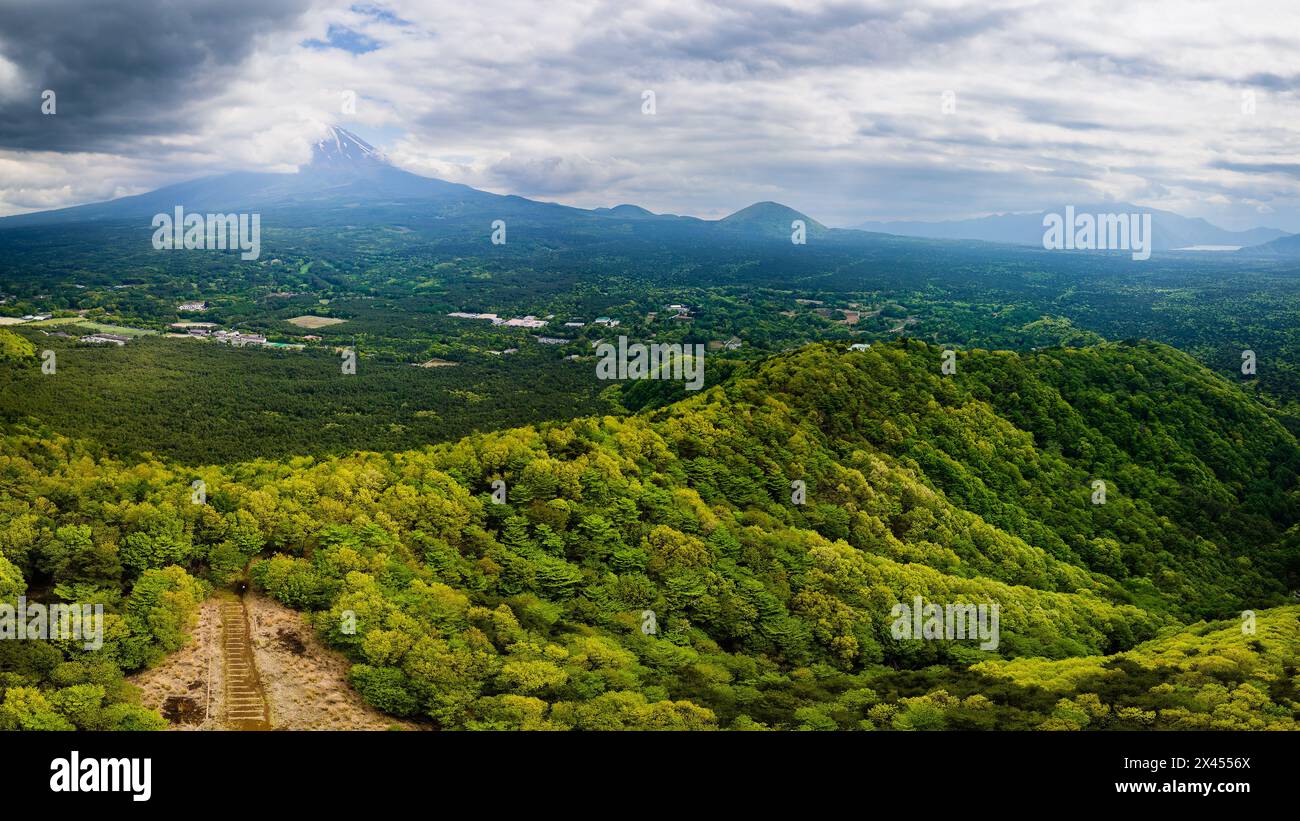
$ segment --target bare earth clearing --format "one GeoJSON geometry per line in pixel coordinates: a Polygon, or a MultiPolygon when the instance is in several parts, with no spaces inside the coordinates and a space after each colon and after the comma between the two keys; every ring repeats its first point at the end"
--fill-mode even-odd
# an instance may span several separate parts
{"type": "Polygon", "coordinates": [[[313,329],[321,328],[346,322],[348,320],[330,317],[324,317],[312,315],[304,315],[285,320],[289,323],[302,328],[313,329]]]}
{"type": "MultiPolygon", "coordinates": [[[[383,730],[392,728],[417,729],[415,725],[388,717],[366,705],[347,682],[348,660],[322,644],[300,614],[251,591],[242,598],[247,625],[247,643],[255,670],[255,688],[269,715],[269,729],[302,730],[383,730]]],[[[227,704],[227,664],[241,665],[230,652],[228,635],[243,635],[237,597],[216,595],[203,603],[192,641],[154,668],[135,675],[131,680],[143,690],[143,704],[160,710],[171,723],[171,729],[245,729],[261,727],[261,722],[249,722],[240,704],[227,704]]],[[[250,685],[240,682],[235,697],[242,701],[252,695],[245,692],[250,685]]]]}

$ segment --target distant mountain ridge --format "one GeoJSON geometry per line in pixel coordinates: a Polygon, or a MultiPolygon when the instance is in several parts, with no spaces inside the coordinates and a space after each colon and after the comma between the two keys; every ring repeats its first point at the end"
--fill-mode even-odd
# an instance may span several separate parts
{"type": "Polygon", "coordinates": [[[1251,248],[1251,252],[1263,255],[1276,256],[1300,256],[1300,234],[1284,236],[1251,248]]]}
{"type": "Polygon", "coordinates": [[[192,212],[280,211],[280,223],[300,224],[312,222],[384,223],[390,221],[519,218],[587,222],[601,219],[721,227],[733,235],[757,237],[790,236],[792,220],[804,219],[810,237],[830,230],[799,212],[777,203],[757,203],[721,220],[702,220],[694,217],[654,213],[632,203],[590,210],[479,190],[463,184],[422,176],[395,167],[378,149],[347,129],[331,125],[313,142],[311,161],[292,173],[234,172],[169,185],[149,192],[108,201],[0,218],[0,229],[64,223],[149,220],[156,213],[170,213],[178,205],[192,212]]]}
{"type": "MultiPolygon", "coordinates": [[[[1043,217],[1050,213],[1064,214],[1065,205],[1058,208],[1034,212],[998,214],[971,219],[933,222],[913,221],[864,222],[854,227],[862,230],[933,239],[974,240],[1041,247],[1044,232],[1043,217]]],[[[1173,212],[1143,207],[1129,203],[1076,204],[1076,214],[1133,213],[1150,213],[1152,217],[1153,250],[1172,250],[1197,246],[1223,246],[1252,247],[1290,236],[1285,232],[1270,228],[1255,228],[1244,231],[1234,231],[1220,228],[1201,218],[1187,218],[1173,212]]]]}
{"type": "Polygon", "coordinates": [[[720,224],[736,228],[760,227],[764,230],[775,230],[788,235],[792,229],[792,224],[797,221],[802,221],[810,234],[815,232],[820,233],[830,230],[817,221],[794,209],[777,202],[763,201],[743,208],[720,220],[720,224]]]}
{"type": "Polygon", "coordinates": [[[389,164],[374,148],[345,130],[330,127],[328,135],[314,146],[312,161],[296,173],[234,172],[168,185],[150,192],[109,201],[0,218],[0,228],[63,223],[145,219],[180,206],[191,212],[261,211],[308,206],[355,209],[360,204],[421,200],[430,202],[467,201],[486,203],[499,197],[466,186],[411,174],[389,164]]]}
{"type": "MultiPolygon", "coordinates": [[[[331,124],[313,141],[311,160],[294,173],[234,172],[173,184],[142,194],[108,201],[0,218],[0,229],[91,222],[144,222],[182,205],[189,212],[226,213],[255,211],[274,215],[275,224],[289,226],[416,224],[440,234],[456,223],[464,232],[502,218],[556,229],[589,229],[605,220],[617,220],[633,230],[698,241],[711,236],[725,242],[790,242],[802,221],[805,240],[827,240],[859,246],[912,243],[919,239],[974,240],[1041,247],[1043,213],[1007,214],[950,222],[870,222],[853,229],[831,228],[786,205],[770,201],[756,202],[716,221],[654,212],[633,204],[587,209],[483,191],[470,186],[415,174],[394,166],[380,151],[350,130],[331,124]]],[[[1241,232],[1222,230],[1203,220],[1127,204],[1077,206],[1077,213],[1151,212],[1155,251],[1199,245],[1260,246],[1264,253],[1300,254],[1300,245],[1263,246],[1273,240],[1296,239],[1276,229],[1259,228],[1241,232]]]]}

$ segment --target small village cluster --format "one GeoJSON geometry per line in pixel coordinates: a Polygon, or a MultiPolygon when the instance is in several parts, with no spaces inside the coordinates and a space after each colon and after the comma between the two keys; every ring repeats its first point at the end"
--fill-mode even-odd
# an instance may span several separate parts
{"type": "Polygon", "coordinates": [[[448,316],[458,318],[490,321],[494,326],[517,327],[536,329],[545,327],[549,321],[530,315],[521,318],[503,319],[494,313],[471,313],[458,311],[447,314],[448,316]]]}
{"type": "Polygon", "coordinates": [[[130,341],[130,337],[124,335],[105,332],[99,332],[87,335],[78,338],[80,342],[91,344],[110,344],[120,346],[124,345],[130,341]]]}
{"type": "MultiPolygon", "coordinates": [[[[259,347],[301,349],[306,346],[299,344],[268,342],[266,335],[219,328],[214,322],[181,321],[167,326],[174,336],[186,336],[197,339],[213,341],[235,347],[255,346],[259,347]]],[[[124,346],[134,337],[126,334],[101,330],[78,337],[78,341],[88,344],[124,346]]],[[[177,306],[178,313],[201,313],[210,307],[206,301],[188,301],[177,306]]],[[[314,335],[303,336],[303,341],[319,341],[321,337],[314,335]]],[[[152,332],[136,330],[136,335],[152,332]]],[[[69,336],[60,332],[55,332],[51,335],[69,336]]]]}
{"type": "MultiPolygon", "coordinates": [[[[302,350],[306,344],[270,342],[264,334],[222,329],[214,322],[183,320],[168,325],[169,336],[213,341],[235,347],[258,347],[302,350]]],[[[553,314],[540,319],[533,315],[505,319],[496,313],[455,311],[446,315],[453,318],[486,321],[497,327],[536,330],[544,329],[556,319],[553,314]]],[[[100,324],[99,329],[75,338],[83,344],[124,346],[137,336],[154,333],[153,331],[100,324]]],[[[600,315],[589,323],[581,319],[571,319],[555,325],[567,329],[579,329],[591,326],[611,329],[620,327],[622,320],[600,315]]],[[[687,321],[696,318],[691,309],[683,304],[664,305],[663,318],[673,321],[687,321]]],[[[180,315],[206,312],[210,306],[206,301],[187,301],[175,306],[180,315]]],[[[737,337],[733,336],[728,339],[710,341],[707,346],[709,350],[738,350],[744,343],[737,337]]],[[[555,346],[567,344],[575,340],[567,337],[533,334],[532,338],[539,344],[555,346]]],[[[50,319],[52,314],[22,316],[22,323],[50,319]]],[[[506,355],[517,353],[519,348],[510,347],[500,350],[489,350],[489,354],[506,355]]],[[[313,334],[300,337],[303,343],[321,342],[323,337],[313,334]]],[[[47,335],[69,338],[74,336],[60,331],[46,330],[47,335]]],[[[650,312],[645,317],[651,323],[661,316],[661,312],[650,312]]],[[[576,359],[579,355],[571,355],[568,359],[576,359]]]]}
{"type": "Polygon", "coordinates": [[[185,330],[189,335],[202,338],[207,338],[225,344],[229,344],[236,347],[243,347],[249,345],[268,345],[265,335],[238,332],[221,329],[197,328],[192,327],[185,330]]]}
{"type": "MultiPolygon", "coordinates": [[[[276,346],[276,343],[269,343],[264,335],[218,329],[198,328],[191,328],[184,329],[188,335],[199,338],[212,340],[237,347],[252,345],[259,346],[276,346]]],[[[88,344],[111,344],[121,346],[132,340],[130,336],[108,332],[97,332],[79,337],[79,341],[88,344]]]]}
{"type": "MultiPolygon", "coordinates": [[[[528,315],[521,318],[502,319],[497,313],[480,313],[456,311],[446,314],[450,317],[473,320],[490,321],[493,326],[539,329],[545,327],[554,316],[549,316],[544,319],[540,319],[533,315],[528,315]]],[[[620,324],[620,320],[602,316],[595,319],[591,324],[601,326],[616,327],[620,324]]],[[[585,327],[586,323],[578,320],[562,323],[565,328],[580,328],[585,327]]]]}

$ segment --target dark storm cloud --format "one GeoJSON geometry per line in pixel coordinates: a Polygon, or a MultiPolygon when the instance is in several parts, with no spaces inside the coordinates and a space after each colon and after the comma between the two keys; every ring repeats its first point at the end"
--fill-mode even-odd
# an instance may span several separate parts
{"type": "Polygon", "coordinates": [[[0,15],[0,56],[18,68],[17,78],[0,101],[0,148],[66,151],[111,151],[137,139],[179,130],[190,122],[193,109],[231,80],[228,72],[252,52],[257,35],[269,35],[293,23],[308,5],[308,0],[121,0],[93,4],[71,0],[6,0],[0,15]],[[41,113],[42,92],[46,89],[56,92],[57,113],[51,116],[41,113]]]}

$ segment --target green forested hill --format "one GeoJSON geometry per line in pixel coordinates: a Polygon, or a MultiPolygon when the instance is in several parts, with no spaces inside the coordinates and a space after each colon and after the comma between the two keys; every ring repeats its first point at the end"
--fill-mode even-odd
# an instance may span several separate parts
{"type": "Polygon", "coordinates": [[[4,592],[104,601],[117,615],[103,654],[0,641],[0,726],[121,726],[147,723],[114,676],[175,648],[204,586],[228,583],[250,561],[253,582],[287,604],[310,611],[324,637],[351,657],[353,685],[379,708],[447,728],[862,728],[1293,727],[1300,708],[1296,692],[1297,608],[1286,605],[1300,569],[1300,445],[1243,392],[1171,348],[1143,343],[1034,353],[962,352],[954,375],[940,373],[941,349],[904,340],[849,354],[842,345],[814,345],[738,369],[723,383],[676,404],[628,417],[589,418],[480,435],[418,451],[321,459],[303,457],[197,469],[96,460],[77,443],[38,431],[14,432],[0,443],[0,579],[4,592]],[[1000,641],[987,651],[974,642],[896,639],[890,609],[917,596],[933,602],[1000,605],[1000,641]],[[206,482],[207,504],[191,504],[191,481],[206,482]],[[1242,610],[1258,612],[1253,635],[1239,628],[1242,610]],[[507,482],[505,505],[489,496],[497,478],[507,482]],[[791,501],[795,481],[806,483],[805,504],[791,501]],[[1096,481],[1106,483],[1105,504],[1093,504],[1096,481]]]}
{"type": "Polygon", "coordinates": [[[0,329],[0,360],[14,360],[21,361],[35,356],[35,347],[23,337],[8,330],[0,329]]]}

